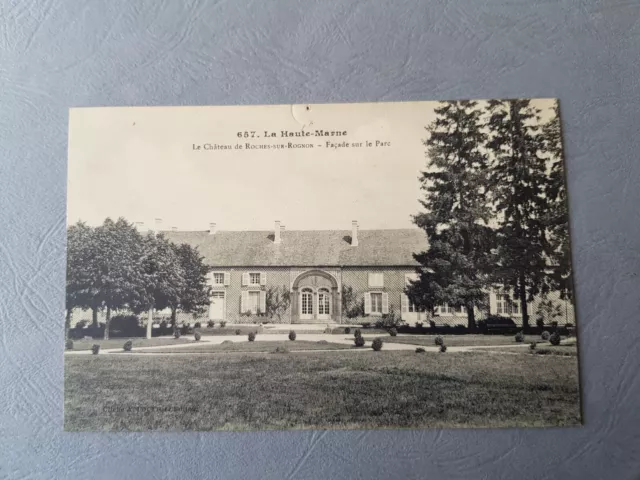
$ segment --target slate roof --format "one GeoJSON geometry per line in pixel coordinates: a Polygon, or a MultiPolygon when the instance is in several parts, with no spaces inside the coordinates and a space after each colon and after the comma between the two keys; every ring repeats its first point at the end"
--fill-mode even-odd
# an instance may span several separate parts
{"type": "Polygon", "coordinates": [[[351,246],[351,230],[303,231],[287,230],[282,233],[282,240],[280,244],[275,244],[273,231],[219,231],[212,235],[207,231],[162,231],[168,239],[176,243],[186,243],[197,248],[204,257],[207,264],[217,267],[262,266],[310,267],[347,266],[413,266],[418,265],[411,254],[426,250],[427,242],[425,233],[418,229],[382,229],[380,230],[359,230],[358,234],[359,246],[351,246]]]}

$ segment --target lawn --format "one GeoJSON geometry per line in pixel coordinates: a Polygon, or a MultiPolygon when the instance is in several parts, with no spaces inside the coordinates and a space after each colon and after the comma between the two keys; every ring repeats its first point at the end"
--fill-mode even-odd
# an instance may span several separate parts
{"type": "Polygon", "coordinates": [[[498,355],[485,352],[450,353],[445,354],[384,351],[358,353],[342,351],[328,353],[183,356],[110,355],[65,357],[65,431],[112,430],[233,430],[311,428],[389,428],[578,425],[580,420],[577,358],[560,358],[548,355],[498,355]]]}
{"type": "MultiPolygon", "coordinates": [[[[470,334],[466,335],[441,335],[446,346],[478,346],[501,345],[519,345],[515,341],[515,335],[475,335],[470,334]]],[[[384,337],[384,342],[408,344],[428,346],[435,346],[435,341],[436,335],[403,335],[394,337],[384,337]]],[[[524,341],[527,344],[533,341],[539,343],[543,342],[539,335],[526,335],[524,341]]]]}
{"type": "Polygon", "coordinates": [[[539,343],[537,347],[532,353],[528,347],[506,347],[498,349],[488,349],[488,351],[503,352],[516,352],[526,354],[534,353],[538,355],[551,355],[567,357],[577,357],[577,346],[575,343],[571,344],[561,344],[557,346],[553,346],[547,343],[547,344],[540,346],[539,343]]]}
{"type": "MultiPolygon", "coordinates": [[[[242,342],[235,342],[223,345],[221,344],[201,343],[186,347],[159,349],[155,349],[150,353],[205,353],[228,352],[272,352],[277,348],[285,348],[290,351],[311,350],[333,350],[350,349],[353,347],[348,345],[307,341],[266,341],[248,342],[246,339],[242,342]]],[[[144,351],[139,352],[144,354],[144,351]]]]}
{"type": "Polygon", "coordinates": [[[92,345],[96,344],[100,345],[101,349],[122,348],[126,341],[131,340],[134,348],[139,347],[146,347],[181,344],[193,342],[193,335],[177,339],[170,337],[155,337],[150,339],[142,338],[113,338],[108,340],[94,339],[82,339],[73,341],[73,350],[91,350],[92,345]]]}

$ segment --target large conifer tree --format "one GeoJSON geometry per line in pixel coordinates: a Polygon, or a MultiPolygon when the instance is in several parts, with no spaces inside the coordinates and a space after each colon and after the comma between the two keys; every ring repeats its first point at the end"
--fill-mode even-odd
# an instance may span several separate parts
{"type": "Polygon", "coordinates": [[[483,128],[482,111],[477,102],[469,101],[442,102],[435,110],[436,118],[427,128],[429,135],[424,143],[427,148],[427,168],[421,175],[422,186],[425,196],[421,202],[427,211],[414,215],[414,223],[426,232],[429,244],[426,250],[414,256],[421,265],[419,279],[407,288],[407,294],[415,304],[430,311],[438,304],[446,303],[452,306],[462,306],[466,309],[469,329],[475,328],[474,307],[484,306],[489,279],[489,268],[491,264],[492,231],[489,225],[491,210],[487,185],[488,161],[484,144],[488,136],[483,128]]]}
{"type": "Polygon", "coordinates": [[[489,123],[490,139],[487,146],[493,153],[493,164],[491,170],[491,190],[494,197],[498,227],[498,267],[496,271],[496,281],[512,292],[519,303],[523,321],[523,329],[527,329],[529,320],[528,303],[534,296],[549,290],[548,258],[546,254],[550,248],[547,238],[548,213],[551,203],[548,195],[550,186],[546,160],[544,136],[540,124],[540,111],[532,105],[530,100],[518,99],[514,100],[489,102],[489,123]]]}

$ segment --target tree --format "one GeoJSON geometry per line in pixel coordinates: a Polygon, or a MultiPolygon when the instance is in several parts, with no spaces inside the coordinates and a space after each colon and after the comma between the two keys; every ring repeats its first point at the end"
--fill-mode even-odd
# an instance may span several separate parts
{"type": "Polygon", "coordinates": [[[564,170],[564,160],[559,109],[557,101],[554,106],[552,116],[542,128],[543,139],[548,160],[551,164],[548,183],[545,193],[549,205],[546,221],[548,232],[549,251],[548,255],[552,263],[551,274],[551,280],[554,288],[560,292],[561,298],[572,298],[573,289],[569,235],[567,192],[566,188],[564,170]]]}
{"type": "Polygon", "coordinates": [[[284,286],[278,287],[272,286],[267,289],[265,294],[266,296],[265,301],[266,315],[270,317],[277,316],[279,321],[281,322],[282,318],[290,306],[291,296],[287,287],[283,285],[284,286]]]}
{"type": "Polygon", "coordinates": [[[364,316],[364,298],[361,298],[358,302],[357,296],[351,286],[347,286],[343,284],[342,289],[341,302],[342,300],[342,312],[348,319],[352,319],[356,318],[360,316],[364,316]]]}
{"type": "Polygon", "coordinates": [[[453,306],[462,306],[466,309],[469,329],[475,329],[475,308],[486,304],[486,289],[490,282],[491,252],[493,244],[493,230],[489,225],[491,210],[487,179],[489,162],[484,144],[488,136],[483,128],[482,111],[476,102],[468,101],[441,102],[435,110],[436,118],[427,128],[429,135],[423,143],[427,149],[427,167],[420,178],[425,196],[421,203],[426,211],[413,216],[414,223],[425,231],[428,239],[428,249],[413,256],[421,265],[419,278],[407,288],[406,293],[415,304],[431,312],[437,304],[446,303],[453,306]]]}
{"type": "Polygon", "coordinates": [[[514,100],[489,102],[489,125],[491,134],[487,146],[494,156],[494,162],[490,173],[491,189],[495,202],[498,226],[498,256],[500,260],[496,275],[496,281],[513,292],[520,303],[524,330],[528,329],[529,315],[527,307],[530,300],[539,293],[546,293],[549,289],[546,254],[550,249],[546,236],[547,211],[551,207],[547,193],[551,190],[544,151],[546,147],[540,126],[540,111],[532,105],[530,100],[514,100]]]}
{"type": "Polygon", "coordinates": [[[95,241],[93,245],[92,260],[89,264],[92,283],[90,289],[93,305],[104,305],[106,312],[104,338],[109,339],[109,327],[112,311],[141,304],[147,292],[144,285],[143,256],[142,239],[138,231],[122,217],[115,222],[108,217],[102,225],[95,229],[95,241]]]}
{"type": "MultiPolygon", "coordinates": [[[[86,268],[92,259],[92,254],[95,250],[93,243],[95,239],[94,230],[81,221],[67,228],[67,257],[66,280],[66,305],[65,328],[65,338],[68,338],[72,313],[75,308],[87,309],[93,307],[90,294],[91,282],[90,268],[86,268]]],[[[93,319],[94,327],[97,327],[97,314],[99,305],[95,305],[93,312],[93,319]]]]}
{"type": "Polygon", "coordinates": [[[200,314],[205,312],[210,302],[211,289],[208,285],[207,279],[209,274],[209,268],[204,262],[204,257],[202,257],[196,248],[186,244],[172,244],[173,250],[177,258],[182,272],[183,280],[181,287],[178,293],[178,303],[171,307],[172,314],[171,319],[172,326],[175,330],[176,316],[177,309],[187,313],[200,314]]]}

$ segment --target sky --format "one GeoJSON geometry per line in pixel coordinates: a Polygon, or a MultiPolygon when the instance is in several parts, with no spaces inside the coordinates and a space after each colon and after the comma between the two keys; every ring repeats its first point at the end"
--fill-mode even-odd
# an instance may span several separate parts
{"type": "MultiPolygon", "coordinates": [[[[81,220],[96,226],[107,217],[123,217],[132,222],[142,222],[150,228],[159,217],[163,229],[206,230],[215,221],[218,230],[271,230],[278,219],[289,230],[350,230],[352,220],[357,220],[361,229],[412,228],[411,216],[421,211],[419,175],[427,163],[423,141],[427,136],[425,128],[433,119],[437,102],[397,102],[387,103],[286,105],[270,106],[76,108],[70,111],[67,224],[81,220]],[[315,133],[316,130],[346,132],[344,136],[281,137],[281,131],[315,133]],[[246,144],[275,146],[291,144],[311,144],[314,148],[246,149],[246,144]],[[231,146],[229,150],[205,150],[207,144],[231,146]],[[255,132],[253,138],[238,138],[238,132],[255,132]],[[326,142],[336,145],[347,142],[349,146],[335,148],[326,142]],[[265,131],[276,133],[276,138],[265,137],[265,131]]],[[[540,99],[535,104],[547,112],[554,100],[540,99]]]]}

